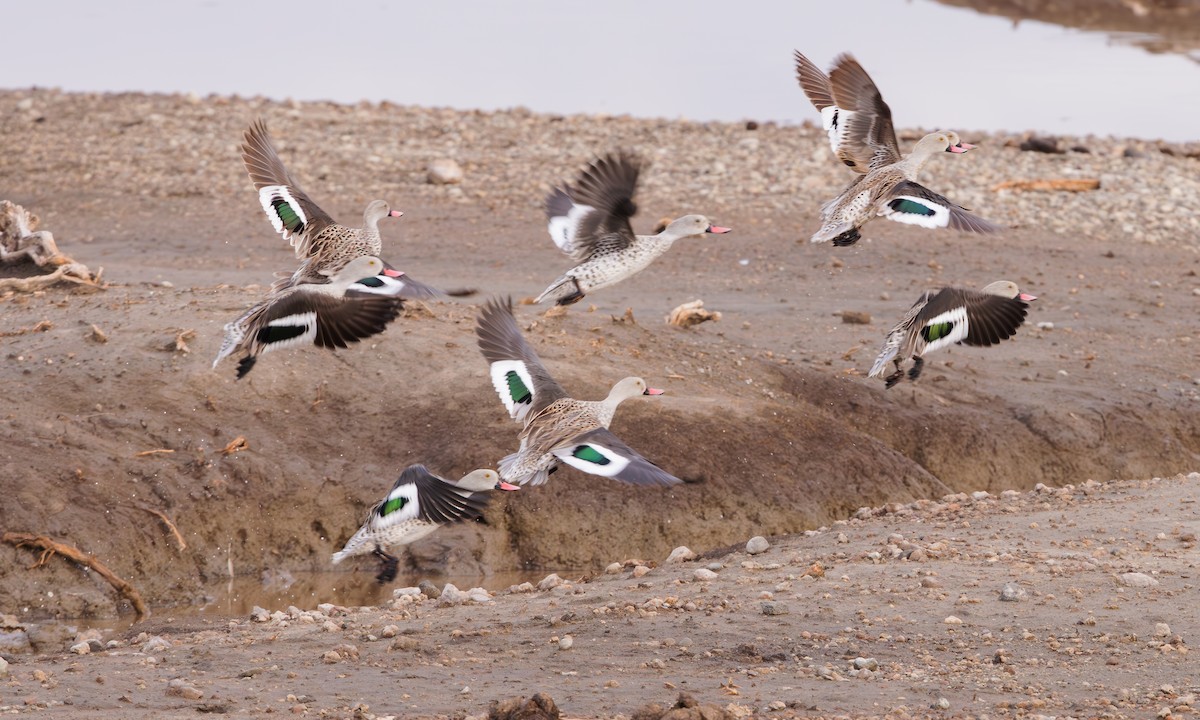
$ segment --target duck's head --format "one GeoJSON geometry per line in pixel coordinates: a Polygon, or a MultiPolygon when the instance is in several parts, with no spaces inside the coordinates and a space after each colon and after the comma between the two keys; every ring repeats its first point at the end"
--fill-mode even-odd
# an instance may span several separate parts
{"type": "Polygon", "coordinates": [[[1015,283],[1005,280],[993,282],[982,288],[982,292],[1009,298],[1015,298],[1025,302],[1030,302],[1037,299],[1037,296],[1020,292],[1019,288],[1015,283]]]}
{"type": "Polygon", "coordinates": [[[383,200],[374,200],[366,208],[364,212],[364,224],[369,227],[374,227],[380,219],[387,217],[401,217],[404,212],[397,210],[392,210],[387,202],[383,200]]]}
{"type": "Polygon", "coordinates": [[[519,490],[518,486],[502,481],[496,471],[489,469],[477,469],[463,477],[457,484],[461,488],[475,492],[494,490],[514,491],[519,490]]]}
{"type": "Polygon", "coordinates": [[[914,147],[911,156],[928,157],[938,152],[949,152],[959,154],[964,153],[976,146],[962,142],[955,131],[937,131],[924,136],[914,147]]]}
{"type": "Polygon", "coordinates": [[[698,236],[708,233],[721,234],[730,232],[731,228],[713,225],[708,218],[702,215],[694,214],[681,217],[669,223],[660,234],[678,238],[698,236]]]}
{"type": "Polygon", "coordinates": [[[642,395],[662,395],[664,390],[649,387],[645,380],[640,377],[631,376],[625,378],[614,385],[608,396],[609,401],[618,403],[630,398],[642,395]]]}
{"type": "Polygon", "coordinates": [[[375,256],[361,256],[350,260],[331,280],[344,280],[353,282],[382,275],[386,277],[399,278],[404,274],[394,269],[391,265],[375,256]]]}

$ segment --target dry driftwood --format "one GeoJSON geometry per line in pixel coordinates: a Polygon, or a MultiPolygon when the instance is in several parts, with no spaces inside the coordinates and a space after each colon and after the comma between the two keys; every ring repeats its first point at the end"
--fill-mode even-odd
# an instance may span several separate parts
{"type": "Polygon", "coordinates": [[[28,569],[33,569],[45,564],[53,555],[57,554],[94,571],[102,577],[132,604],[139,621],[149,616],[150,612],[136,589],[114,573],[89,553],[85,553],[72,546],[60,543],[48,537],[27,533],[5,532],[0,540],[18,547],[31,546],[41,548],[42,552],[37,562],[28,569]]]}
{"type": "Polygon", "coordinates": [[[1007,190],[1024,191],[1059,191],[1078,192],[1096,190],[1100,188],[1100,180],[1095,178],[1081,179],[1051,178],[1053,179],[1023,180],[1012,180],[1001,182],[992,187],[993,191],[1007,190]]]}
{"type": "Polygon", "coordinates": [[[703,309],[703,300],[698,299],[681,305],[674,309],[666,319],[667,323],[683,327],[689,327],[710,320],[717,321],[721,320],[721,313],[703,309]]]}
{"type": "Polygon", "coordinates": [[[38,217],[21,206],[6,200],[0,202],[0,263],[13,264],[30,261],[42,268],[54,268],[49,274],[20,278],[0,278],[0,291],[32,292],[60,282],[68,282],[92,288],[104,289],[100,282],[103,267],[93,274],[87,267],[59,251],[51,232],[35,230],[40,222],[38,217]]]}

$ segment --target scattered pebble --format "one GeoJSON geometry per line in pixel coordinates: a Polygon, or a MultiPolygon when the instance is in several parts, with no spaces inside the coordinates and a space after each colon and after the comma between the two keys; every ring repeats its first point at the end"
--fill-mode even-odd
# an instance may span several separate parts
{"type": "Polygon", "coordinates": [[[762,614],[770,616],[784,615],[789,614],[789,610],[787,606],[780,602],[767,600],[760,603],[762,614]]]}
{"type": "Polygon", "coordinates": [[[427,171],[428,183],[438,185],[457,184],[463,181],[464,173],[461,167],[455,160],[448,158],[439,158],[430,162],[427,171]]]}
{"type": "Polygon", "coordinates": [[[697,557],[696,553],[685,546],[680,546],[672,550],[665,563],[681,563],[687,561],[693,560],[697,557]]]}
{"type": "Polygon", "coordinates": [[[1140,572],[1129,572],[1121,575],[1119,579],[1120,583],[1129,587],[1140,588],[1148,588],[1160,584],[1155,578],[1140,572]]]}
{"type": "Polygon", "coordinates": [[[181,697],[185,699],[196,700],[203,698],[204,694],[198,689],[181,678],[176,678],[169,681],[166,691],[166,695],[181,697]]]}
{"type": "Polygon", "coordinates": [[[537,589],[543,591],[549,590],[563,584],[564,581],[556,574],[550,574],[538,583],[537,589]]]}
{"type": "Polygon", "coordinates": [[[1006,584],[1001,588],[999,599],[1006,602],[1018,602],[1025,598],[1027,592],[1019,585],[1011,582],[1006,584]]]}
{"type": "Polygon", "coordinates": [[[753,555],[761,554],[769,549],[770,545],[768,541],[763,536],[754,536],[746,543],[745,550],[748,554],[753,555]]]}
{"type": "Polygon", "coordinates": [[[561,638],[558,642],[558,648],[561,650],[568,650],[573,647],[574,641],[573,636],[568,635],[561,638]]]}
{"type": "Polygon", "coordinates": [[[699,568],[693,572],[693,578],[698,581],[710,581],[715,579],[719,576],[717,573],[706,568],[699,568]]]}
{"type": "Polygon", "coordinates": [[[621,573],[624,567],[622,563],[617,562],[613,562],[608,565],[605,569],[606,574],[617,574],[621,573]]]}

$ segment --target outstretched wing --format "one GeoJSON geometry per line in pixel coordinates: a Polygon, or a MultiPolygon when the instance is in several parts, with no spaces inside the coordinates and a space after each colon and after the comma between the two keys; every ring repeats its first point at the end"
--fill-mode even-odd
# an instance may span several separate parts
{"type": "Polygon", "coordinates": [[[503,302],[494,297],[485,306],[477,319],[476,332],[479,348],[490,365],[490,374],[494,387],[512,418],[523,422],[557,399],[566,397],[566,393],[550,375],[531,346],[526,342],[513,316],[511,297],[503,302]]]}
{"type": "Polygon", "coordinates": [[[585,472],[631,484],[645,486],[669,486],[683,482],[655,465],[628,446],[607,429],[599,428],[576,436],[569,441],[556,446],[551,452],[561,461],[585,472]]]}
{"type": "Polygon", "coordinates": [[[296,258],[306,258],[312,254],[311,239],[335,221],[303,192],[287,170],[272,144],[264,121],[260,117],[246,130],[241,148],[244,165],[256,189],[263,209],[276,231],[295,248],[296,258]]]}
{"type": "Polygon", "coordinates": [[[962,231],[978,233],[999,232],[1001,228],[955,204],[945,197],[928,189],[916,182],[902,181],[889,190],[882,199],[884,204],[880,214],[894,221],[929,228],[949,228],[962,231]]]}
{"type": "Polygon", "coordinates": [[[836,57],[828,80],[834,106],[840,109],[839,116],[841,124],[840,144],[834,148],[840,159],[861,174],[900,161],[901,155],[893,125],[891,111],[870,77],[856,60],[847,53],[836,57]]]}
{"type": "Polygon", "coordinates": [[[594,160],[581,174],[574,185],[555,189],[547,196],[546,205],[549,232],[556,245],[578,263],[585,261],[602,248],[622,249],[629,246],[636,237],[630,222],[637,209],[633,199],[644,161],[638,156],[622,150],[594,160]]]}

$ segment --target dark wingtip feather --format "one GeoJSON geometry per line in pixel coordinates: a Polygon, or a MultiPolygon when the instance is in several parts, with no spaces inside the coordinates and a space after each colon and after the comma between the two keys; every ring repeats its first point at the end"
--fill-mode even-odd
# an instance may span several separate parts
{"type": "Polygon", "coordinates": [[[257,361],[257,356],[248,356],[239,362],[237,372],[237,380],[241,379],[251,371],[257,361]]]}
{"type": "Polygon", "coordinates": [[[637,204],[630,198],[621,198],[612,209],[612,214],[624,217],[633,217],[637,212],[637,204]]]}

